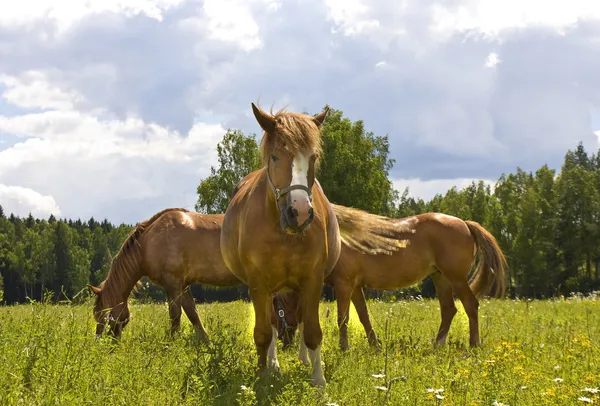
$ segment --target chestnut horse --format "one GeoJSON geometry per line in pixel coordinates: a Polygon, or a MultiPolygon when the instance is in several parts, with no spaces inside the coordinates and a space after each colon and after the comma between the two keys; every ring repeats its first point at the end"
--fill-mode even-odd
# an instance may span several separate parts
{"type": "MultiPolygon", "coordinates": [[[[371,324],[362,287],[380,290],[392,290],[411,286],[431,275],[440,305],[441,322],[435,343],[436,347],[445,344],[451,323],[457,311],[453,297],[455,293],[463,305],[469,320],[471,346],[481,346],[478,323],[478,298],[491,292],[497,297],[504,297],[506,260],[495,238],[477,222],[462,220],[452,216],[438,213],[427,213],[400,219],[392,219],[405,230],[399,230],[397,238],[405,247],[389,255],[379,254],[363,254],[343,243],[340,259],[324,282],[334,288],[337,300],[340,349],[348,349],[347,327],[350,301],[353,303],[370,344],[378,345],[377,336],[371,324]],[[476,258],[479,264],[469,280],[469,274],[476,258]]],[[[273,318],[279,323],[285,323],[289,329],[281,337],[286,348],[293,338],[294,328],[298,321],[298,297],[288,292],[276,295],[274,300],[283,310],[282,318],[274,311],[273,318]]]]}
{"type": "MultiPolygon", "coordinates": [[[[252,103],[253,114],[264,132],[261,142],[260,151],[263,168],[250,173],[242,180],[225,213],[221,238],[221,250],[224,260],[231,272],[248,285],[255,313],[254,339],[257,351],[259,372],[265,370],[266,366],[279,370],[276,352],[277,329],[271,325],[272,294],[283,289],[291,289],[298,292],[304,322],[299,324],[302,344],[308,347],[313,369],[311,377],[312,383],[323,387],[326,383],[321,364],[321,352],[322,332],[318,315],[319,302],[324,279],[332,270],[339,257],[341,246],[338,224],[332,207],[320,187],[315,186],[315,167],[321,153],[321,138],[320,129],[328,110],[314,117],[306,115],[281,111],[274,114],[266,113],[252,103]]],[[[305,357],[301,361],[306,365],[309,360],[305,357]]]]}
{"type": "Polygon", "coordinates": [[[112,337],[118,338],[129,320],[128,298],[136,283],[144,276],[165,289],[168,296],[172,335],[179,329],[182,307],[201,339],[208,342],[208,336],[197,313],[194,300],[189,291],[189,284],[206,284],[216,286],[234,286],[243,283],[231,273],[223,261],[220,251],[220,233],[224,214],[206,215],[192,212],[182,208],[168,208],[157,213],[150,218],[138,224],[132,231],[113,260],[106,279],[97,287],[87,285],[96,296],[93,313],[97,322],[96,334],[101,335],[108,323],[112,337]]]}

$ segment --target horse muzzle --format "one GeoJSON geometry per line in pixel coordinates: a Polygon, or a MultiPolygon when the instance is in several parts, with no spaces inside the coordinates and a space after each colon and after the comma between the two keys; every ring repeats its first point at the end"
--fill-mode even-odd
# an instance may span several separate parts
{"type": "Polygon", "coordinates": [[[314,219],[314,210],[307,195],[306,199],[295,200],[292,202],[287,202],[281,211],[280,222],[282,229],[289,234],[296,234],[301,233],[309,228],[314,219]]]}

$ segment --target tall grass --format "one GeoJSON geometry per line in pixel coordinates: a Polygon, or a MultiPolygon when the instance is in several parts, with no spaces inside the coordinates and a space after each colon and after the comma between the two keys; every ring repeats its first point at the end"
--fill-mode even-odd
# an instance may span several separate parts
{"type": "Polygon", "coordinates": [[[0,405],[185,405],[252,405],[256,404],[331,405],[491,405],[500,403],[514,405],[564,405],[600,403],[600,394],[593,391],[600,386],[600,299],[571,298],[567,300],[531,301],[483,300],[480,309],[480,325],[483,349],[468,349],[468,320],[460,304],[445,347],[434,351],[432,343],[440,321],[438,301],[423,300],[388,303],[370,301],[369,308],[372,320],[382,342],[381,350],[370,349],[353,308],[349,326],[350,350],[346,353],[339,352],[335,303],[322,303],[320,310],[324,334],[323,357],[328,385],[325,391],[309,385],[309,371],[297,360],[298,340],[290,351],[277,351],[282,373],[255,374],[256,356],[252,339],[253,317],[251,305],[243,302],[197,305],[212,342],[209,346],[197,342],[189,322],[182,316],[182,333],[170,339],[167,305],[132,305],[132,319],[118,344],[107,338],[95,339],[91,303],[76,306],[32,304],[0,308],[0,405]]]}

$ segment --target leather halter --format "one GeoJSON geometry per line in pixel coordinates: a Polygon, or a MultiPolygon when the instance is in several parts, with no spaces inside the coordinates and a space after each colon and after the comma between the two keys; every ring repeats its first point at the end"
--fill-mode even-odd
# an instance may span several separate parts
{"type": "Polygon", "coordinates": [[[276,205],[278,210],[281,212],[281,209],[279,205],[279,198],[287,194],[294,190],[304,190],[308,195],[311,202],[312,202],[312,189],[300,184],[291,185],[284,188],[276,188],[270,176],[270,159],[267,165],[267,177],[268,183],[275,196],[276,205]]]}
{"type": "Polygon", "coordinates": [[[284,334],[288,331],[294,329],[294,326],[289,326],[285,318],[285,311],[284,311],[279,298],[276,294],[275,298],[277,311],[277,315],[279,316],[280,321],[280,325],[278,331],[278,335],[283,338],[284,334]]]}

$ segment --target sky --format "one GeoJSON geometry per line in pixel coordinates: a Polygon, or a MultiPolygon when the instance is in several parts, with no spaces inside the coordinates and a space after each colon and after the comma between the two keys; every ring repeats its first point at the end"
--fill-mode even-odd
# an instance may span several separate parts
{"type": "Polygon", "coordinates": [[[166,207],[194,207],[198,182],[216,165],[216,145],[229,127],[260,134],[249,103],[260,101],[261,106],[319,113],[326,104],[343,111],[346,118],[363,121],[367,130],[390,137],[391,157],[397,161],[389,176],[401,193],[407,185],[413,196],[428,199],[454,185],[462,187],[481,179],[493,185],[502,173],[514,172],[517,167],[534,171],[545,163],[559,170],[565,153],[582,142],[590,153],[600,147],[600,3],[596,0],[395,0],[197,0],[20,0],[0,4],[0,203],[6,212],[40,217],[93,218],[133,224],[166,207]]]}

